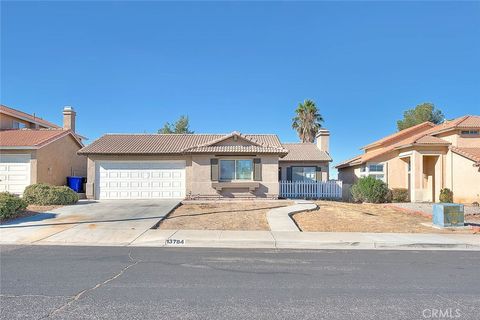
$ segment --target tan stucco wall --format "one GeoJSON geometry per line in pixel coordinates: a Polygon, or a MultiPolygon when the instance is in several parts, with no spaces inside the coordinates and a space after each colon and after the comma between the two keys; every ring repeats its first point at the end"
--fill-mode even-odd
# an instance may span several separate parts
{"type": "MultiPolygon", "coordinates": [[[[306,166],[304,167],[313,166],[317,166],[321,167],[322,177],[322,181],[328,181],[329,177],[329,162],[325,161],[321,162],[314,161],[310,162],[288,161],[283,161],[279,160],[279,166],[281,170],[281,180],[287,180],[287,168],[293,166],[306,166]]],[[[277,175],[278,177],[278,172],[277,175]]]]}
{"type": "Polygon", "coordinates": [[[12,129],[13,127],[13,122],[15,121],[23,124],[28,128],[34,128],[37,126],[36,125],[30,122],[8,115],[4,114],[0,114],[0,129],[12,129]]]}
{"type": "Polygon", "coordinates": [[[467,203],[480,202],[480,168],[473,166],[474,162],[458,154],[449,151],[449,152],[445,158],[446,162],[447,173],[445,177],[445,186],[453,191],[454,197],[454,202],[467,203]]]}
{"type": "Polygon", "coordinates": [[[339,169],[338,170],[338,179],[342,181],[343,181],[344,184],[348,184],[352,185],[357,181],[360,176],[360,166],[358,165],[356,166],[347,167],[339,169]]]}
{"type": "MultiPolygon", "coordinates": [[[[394,151],[371,160],[370,162],[379,162],[384,164],[384,169],[387,173],[386,180],[389,188],[408,188],[408,162],[400,158],[399,155],[403,154],[410,158],[411,164],[411,191],[410,198],[414,201],[437,201],[441,188],[445,187],[445,182],[449,173],[449,169],[446,162],[448,147],[436,147],[418,146],[414,148],[406,148],[398,151],[394,151]],[[429,169],[424,172],[424,167],[429,169]]],[[[361,176],[360,171],[361,165],[339,169],[339,179],[348,184],[353,184],[361,176]]]]}
{"type": "Polygon", "coordinates": [[[226,189],[221,192],[217,192],[212,186],[211,175],[210,158],[216,158],[221,159],[260,158],[262,163],[262,181],[258,181],[260,186],[252,195],[259,197],[277,197],[279,192],[278,177],[278,158],[276,155],[254,156],[244,157],[246,156],[222,156],[206,155],[164,156],[128,156],[124,155],[116,156],[111,156],[91,155],[88,159],[86,194],[88,198],[95,198],[94,192],[95,188],[94,184],[96,171],[95,166],[95,161],[103,160],[118,161],[129,161],[182,160],[186,161],[186,194],[195,197],[216,197],[223,196],[227,197],[232,196],[232,193],[248,193],[247,189],[226,189]]]}
{"type": "Polygon", "coordinates": [[[454,130],[452,131],[451,131],[439,134],[436,136],[453,144],[451,145],[457,147],[472,148],[476,148],[480,147],[480,136],[473,136],[461,135],[461,130],[454,130]]]}
{"type": "MultiPolygon", "coordinates": [[[[275,154],[269,156],[257,156],[253,157],[237,156],[229,156],[215,157],[219,159],[244,159],[260,158],[262,165],[262,181],[257,181],[261,184],[253,194],[258,197],[277,197],[279,192],[278,175],[278,158],[275,154]]],[[[199,155],[197,156],[192,156],[192,167],[191,188],[190,190],[193,196],[213,196],[219,194],[212,186],[210,164],[210,160],[213,156],[205,155],[199,155]]],[[[231,196],[231,193],[246,193],[246,190],[240,189],[225,189],[219,195],[226,196],[231,196]]]]}
{"type": "Polygon", "coordinates": [[[47,145],[37,150],[37,182],[47,183],[55,185],[66,185],[66,177],[71,175],[84,176],[86,175],[86,157],[77,155],[77,152],[81,147],[70,134],[54,141],[47,145]]]}

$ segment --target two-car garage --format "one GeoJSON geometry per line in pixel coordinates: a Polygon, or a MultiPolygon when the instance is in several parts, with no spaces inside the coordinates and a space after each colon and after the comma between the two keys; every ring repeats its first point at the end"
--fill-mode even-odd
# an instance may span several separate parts
{"type": "Polygon", "coordinates": [[[177,161],[96,161],[95,188],[96,199],[180,199],[185,197],[185,192],[186,188],[185,181],[186,176],[185,171],[186,161],[179,160],[177,161]]]}

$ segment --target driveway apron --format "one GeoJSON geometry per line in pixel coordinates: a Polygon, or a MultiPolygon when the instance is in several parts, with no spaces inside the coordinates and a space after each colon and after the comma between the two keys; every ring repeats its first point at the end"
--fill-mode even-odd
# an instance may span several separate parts
{"type": "Polygon", "coordinates": [[[34,216],[16,220],[0,226],[0,243],[5,244],[54,244],[77,245],[122,245],[129,244],[153,226],[179,204],[179,200],[117,200],[113,201],[80,201],[77,205],[67,206],[34,216]]]}

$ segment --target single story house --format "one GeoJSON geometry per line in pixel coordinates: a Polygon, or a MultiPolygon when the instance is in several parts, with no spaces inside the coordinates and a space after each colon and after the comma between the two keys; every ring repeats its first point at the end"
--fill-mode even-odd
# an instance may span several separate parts
{"type": "Polygon", "coordinates": [[[480,116],[467,115],[438,125],[429,122],[425,122],[380,139],[362,148],[364,153],[341,163],[337,165],[340,180],[347,184],[353,184],[358,178],[366,176],[373,176],[386,182],[390,188],[405,188],[409,190],[410,200],[414,202],[438,202],[441,188],[448,188],[453,191],[455,202],[466,203],[480,202],[480,116]]]}
{"type": "Polygon", "coordinates": [[[86,176],[86,157],[76,154],[83,146],[82,137],[75,133],[75,111],[70,107],[66,107],[63,112],[64,126],[60,127],[36,116],[1,105],[0,113],[0,192],[6,191],[11,193],[22,194],[26,186],[36,183],[47,183],[55,185],[66,185],[66,176],[77,175],[86,176]]]}
{"type": "Polygon", "coordinates": [[[238,132],[227,134],[107,134],[80,150],[78,154],[88,156],[86,194],[87,198],[100,199],[205,198],[220,198],[225,197],[248,198],[258,197],[275,199],[279,197],[279,180],[323,181],[328,179],[328,169],[331,159],[328,152],[329,131],[323,129],[317,140],[317,144],[310,143],[300,144],[282,144],[276,134],[242,134],[238,132]]]}

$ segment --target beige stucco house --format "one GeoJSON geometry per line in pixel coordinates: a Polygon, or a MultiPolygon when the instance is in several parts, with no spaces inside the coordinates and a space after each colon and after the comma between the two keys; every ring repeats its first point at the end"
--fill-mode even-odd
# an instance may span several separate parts
{"type": "Polygon", "coordinates": [[[77,175],[86,176],[86,157],[76,154],[83,146],[82,137],[75,133],[75,111],[70,107],[66,107],[63,112],[64,122],[63,127],[59,126],[35,116],[1,105],[0,113],[0,192],[5,191],[18,194],[22,194],[26,186],[36,183],[47,183],[55,185],[66,185],[66,176],[77,175]]]}
{"type": "Polygon", "coordinates": [[[396,133],[374,142],[362,148],[364,153],[337,165],[340,180],[352,185],[359,177],[368,176],[373,176],[386,182],[390,188],[408,188],[411,202],[438,202],[440,190],[447,187],[453,191],[455,202],[466,203],[480,202],[480,116],[464,116],[438,125],[428,122],[423,123],[396,133]]]}
{"type": "Polygon", "coordinates": [[[323,129],[316,143],[296,144],[282,144],[277,136],[272,134],[243,134],[236,132],[228,134],[107,134],[77,152],[88,157],[88,163],[86,191],[88,198],[100,199],[207,198],[233,197],[238,198],[277,198],[279,194],[279,180],[307,180],[312,181],[328,179],[328,165],[331,159],[328,153],[329,132],[323,129]]]}

